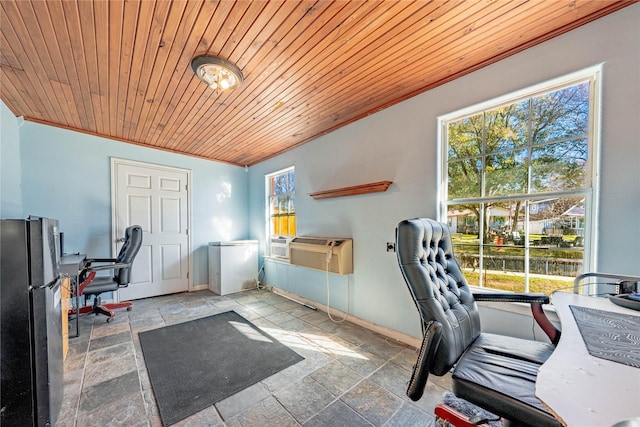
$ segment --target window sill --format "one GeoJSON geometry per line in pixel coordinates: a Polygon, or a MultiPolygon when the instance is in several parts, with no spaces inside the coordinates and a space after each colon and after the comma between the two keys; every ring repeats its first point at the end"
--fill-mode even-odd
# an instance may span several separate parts
{"type": "Polygon", "coordinates": [[[264,261],[274,262],[275,263],[287,265],[291,265],[289,259],[287,258],[278,257],[274,256],[265,256],[264,259],[264,261]]]}

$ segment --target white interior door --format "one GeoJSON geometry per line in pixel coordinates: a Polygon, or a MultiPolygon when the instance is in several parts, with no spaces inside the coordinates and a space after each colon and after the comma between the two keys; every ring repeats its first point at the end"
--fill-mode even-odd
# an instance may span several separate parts
{"type": "Polygon", "coordinates": [[[189,264],[188,211],[188,187],[190,171],[116,159],[112,159],[112,167],[114,219],[114,238],[116,253],[120,250],[121,242],[117,241],[124,236],[124,229],[132,224],[140,225],[143,230],[143,242],[140,250],[134,261],[131,282],[128,287],[119,289],[119,300],[137,299],[189,290],[189,264]]]}

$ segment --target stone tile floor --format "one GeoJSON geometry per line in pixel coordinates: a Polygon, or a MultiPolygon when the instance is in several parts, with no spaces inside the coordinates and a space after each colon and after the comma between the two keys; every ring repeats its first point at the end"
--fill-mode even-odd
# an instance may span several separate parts
{"type": "Polygon", "coordinates": [[[442,394],[451,388],[450,377],[431,377],[421,401],[413,402],[406,397],[405,391],[416,356],[415,349],[349,322],[335,323],[324,312],[312,310],[268,291],[258,290],[223,296],[206,291],[170,295],[134,301],[133,311],[119,310],[113,322],[107,324],[104,316],[89,315],[80,318],[80,337],[70,339],[69,352],[65,361],[63,406],[55,426],[162,426],[138,338],[138,332],[233,310],[303,356],[304,360],[181,421],[175,426],[403,426],[434,426],[433,409],[442,399],[442,394]]]}

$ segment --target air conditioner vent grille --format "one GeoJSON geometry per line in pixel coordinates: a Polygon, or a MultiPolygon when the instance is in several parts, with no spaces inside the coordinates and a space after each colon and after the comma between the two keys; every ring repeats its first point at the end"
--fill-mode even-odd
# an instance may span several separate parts
{"type": "Polygon", "coordinates": [[[291,237],[285,237],[279,236],[270,238],[270,255],[275,257],[287,259],[289,258],[289,245],[291,241],[291,237]]]}
{"type": "Polygon", "coordinates": [[[289,243],[289,254],[290,264],[325,271],[338,274],[349,274],[353,273],[353,260],[352,239],[311,237],[296,237],[289,243]]]}
{"type": "Polygon", "coordinates": [[[297,237],[292,240],[296,243],[306,244],[319,245],[323,246],[328,244],[329,243],[329,239],[316,238],[311,238],[297,237]]]}

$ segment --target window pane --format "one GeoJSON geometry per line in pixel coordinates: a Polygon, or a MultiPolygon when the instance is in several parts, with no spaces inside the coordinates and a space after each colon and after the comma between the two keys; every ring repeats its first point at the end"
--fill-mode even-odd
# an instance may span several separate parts
{"type": "Polygon", "coordinates": [[[476,158],[458,161],[449,162],[448,167],[448,195],[449,199],[472,197],[480,197],[480,181],[482,165],[481,160],[476,158]]]}
{"type": "Polygon", "coordinates": [[[589,81],[580,84],[543,95],[533,99],[532,138],[533,143],[540,143],[574,137],[585,137],[588,131],[589,111],[589,81]]]}
{"type": "MultiPolygon", "coordinates": [[[[292,193],[289,199],[289,210],[288,215],[289,213],[288,226],[288,236],[296,236],[296,227],[295,204],[295,193],[292,193]]],[[[293,180],[289,181],[293,183],[293,180]]]]}
{"type": "Polygon", "coordinates": [[[526,253],[525,248],[524,219],[524,201],[518,200],[485,203],[485,214],[488,218],[488,238],[484,241],[488,244],[483,252],[483,286],[517,292],[526,292],[525,275],[525,261],[526,253]]]}
{"type": "Polygon", "coordinates": [[[584,199],[580,197],[567,197],[546,200],[529,202],[529,235],[531,244],[530,259],[530,273],[540,275],[549,279],[549,288],[558,289],[572,285],[573,278],[583,272],[584,246],[584,218],[585,212],[584,199]]]}
{"type": "Polygon", "coordinates": [[[524,247],[525,242],[524,227],[524,222],[525,218],[524,211],[524,201],[516,200],[511,201],[505,201],[486,203],[485,212],[488,217],[488,225],[487,230],[488,238],[484,240],[487,243],[524,247]]]}
{"type": "Polygon", "coordinates": [[[576,236],[584,236],[584,218],[585,212],[584,199],[580,197],[560,197],[544,200],[533,200],[529,202],[529,229],[530,237],[534,244],[544,245],[569,246],[568,243],[574,242],[576,236]]]}
{"type": "MultiPolygon", "coordinates": [[[[525,292],[525,249],[514,247],[511,245],[503,245],[499,243],[493,246],[487,246],[483,252],[483,286],[515,292],[525,292]]],[[[502,242],[504,240],[498,240],[498,242],[502,242]]]]}
{"type": "Polygon", "coordinates": [[[289,175],[285,173],[286,174],[281,174],[274,177],[274,194],[281,194],[289,192],[289,175]]]}
{"type": "Polygon", "coordinates": [[[547,144],[533,148],[531,164],[531,192],[543,192],[567,190],[585,188],[587,184],[586,179],[586,169],[588,153],[588,143],[586,139],[578,139],[552,144],[547,144]]]}
{"type": "Polygon", "coordinates": [[[454,254],[457,261],[463,271],[468,283],[472,285],[479,285],[478,279],[479,257],[479,227],[478,216],[480,209],[480,205],[453,205],[449,207],[447,221],[452,234],[452,241],[454,248],[454,254]]]}
{"type": "Polygon", "coordinates": [[[277,217],[275,214],[276,210],[276,199],[275,197],[271,197],[269,201],[269,205],[270,218],[269,222],[270,230],[270,235],[279,235],[279,226],[278,222],[277,217]]]}
{"type": "Polygon", "coordinates": [[[472,117],[459,120],[448,125],[448,155],[450,159],[463,158],[475,156],[481,154],[483,128],[483,115],[481,114],[472,117]]]}
{"type": "Polygon", "coordinates": [[[485,119],[485,153],[492,153],[522,147],[527,144],[527,130],[529,119],[529,100],[521,102],[487,112],[485,119]]]}
{"type": "Polygon", "coordinates": [[[296,234],[296,220],[295,213],[290,213],[289,217],[288,218],[288,236],[295,236],[296,234]]]}
{"type": "Polygon", "coordinates": [[[487,157],[486,164],[486,175],[485,196],[526,194],[527,188],[527,169],[526,164],[528,149],[524,149],[496,154],[487,157]]]}
{"type": "Polygon", "coordinates": [[[288,173],[288,192],[292,193],[295,192],[295,185],[294,172],[293,170],[288,173]]]}
{"type": "Polygon", "coordinates": [[[447,218],[449,227],[454,238],[454,243],[464,244],[468,243],[479,244],[479,219],[480,205],[476,204],[471,204],[469,205],[450,205],[448,209],[447,218]]]}

